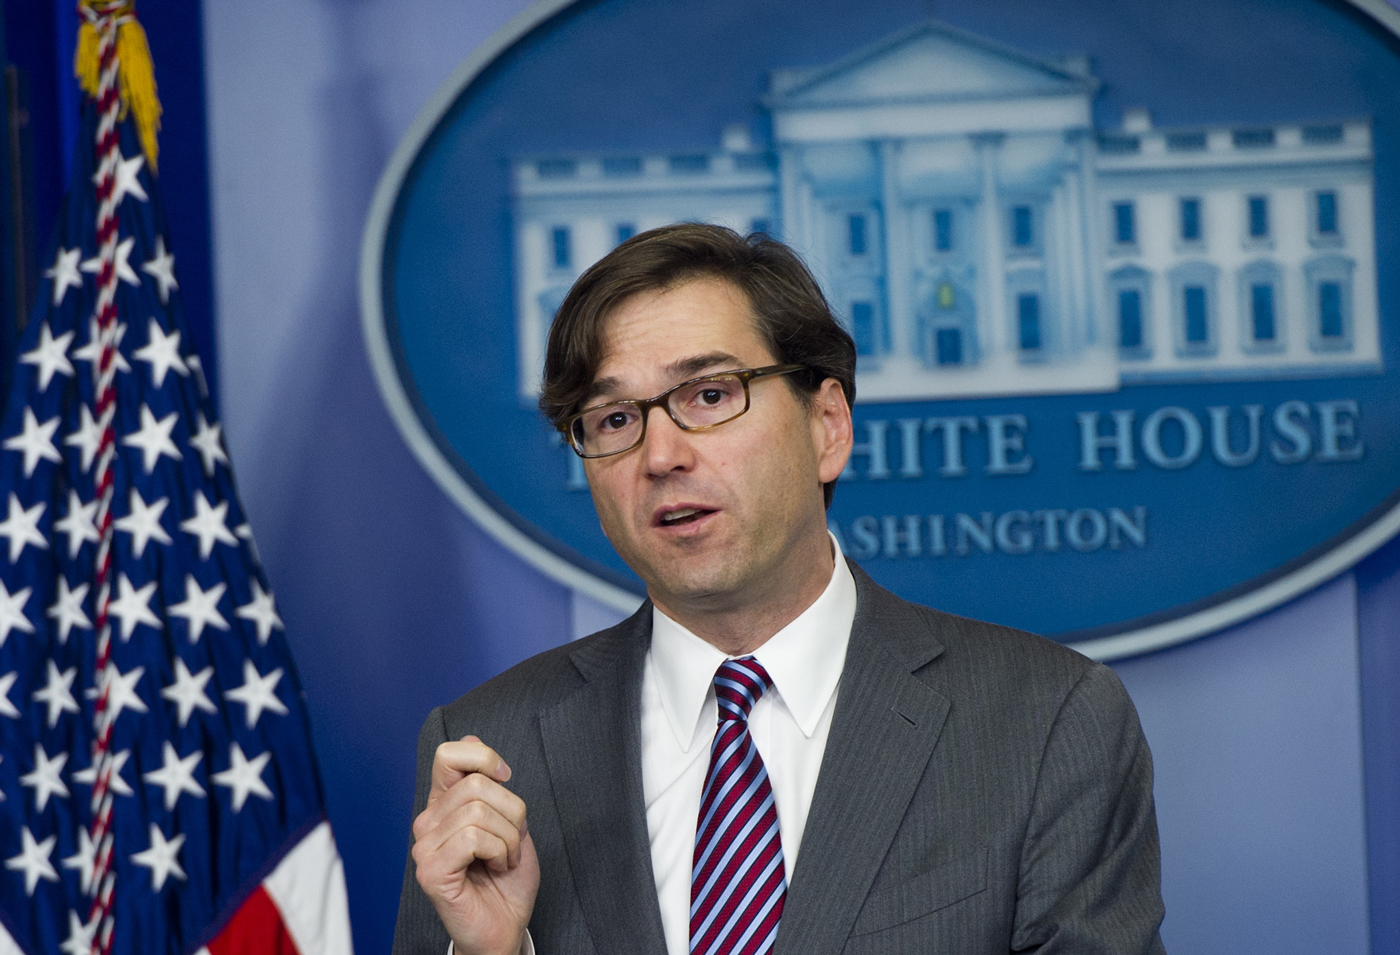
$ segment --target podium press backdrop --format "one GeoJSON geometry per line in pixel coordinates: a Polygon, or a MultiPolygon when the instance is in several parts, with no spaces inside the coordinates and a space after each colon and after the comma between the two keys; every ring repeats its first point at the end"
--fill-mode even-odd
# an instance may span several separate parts
{"type": "MultiPolygon", "coordinates": [[[[202,293],[218,397],[241,488],[301,668],[362,951],[388,945],[407,835],[414,739],[425,712],[510,664],[616,617],[628,579],[588,539],[587,494],[571,489],[564,448],[503,443],[496,462],[453,414],[445,383],[411,363],[433,347],[429,327],[403,315],[406,393],[417,390],[430,444],[462,470],[435,476],[383,395],[361,329],[361,237],[388,164],[435,94],[456,105],[437,137],[420,140],[439,183],[401,176],[410,215],[397,233],[419,243],[407,263],[457,286],[408,288],[411,269],[394,277],[471,345],[521,436],[531,433],[529,343],[551,292],[626,226],[652,217],[722,215],[770,229],[790,228],[802,189],[784,192],[784,142],[810,175],[805,212],[836,245],[809,248],[840,288],[844,311],[873,361],[861,393],[888,399],[858,407],[866,449],[833,511],[848,550],[896,586],[916,576],[953,583],[987,617],[1044,605],[1061,615],[1012,621],[1079,640],[1141,631],[1247,581],[1253,556],[1304,555],[1353,524],[1387,473],[1388,370],[1399,368],[1395,158],[1400,113],[1385,99],[1400,44],[1348,3],[1177,3],[1022,8],[1018,3],[940,2],[925,36],[959,51],[993,51],[1082,98],[1094,141],[1096,205],[1085,189],[1085,152],[1051,157],[1058,179],[1045,183],[1012,115],[958,158],[895,231],[882,215],[890,171],[923,159],[890,129],[843,180],[839,163],[822,166],[795,124],[801,85],[770,87],[769,70],[849,67],[853,53],[887,50],[929,14],[923,3],[745,5],[752,29],[737,30],[721,4],[684,4],[667,15],[697,39],[682,58],[666,32],[638,32],[655,3],[600,1],[569,7],[492,65],[479,88],[441,88],[481,43],[526,7],[520,0],[249,0],[204,5],[143,0],[168,125],[160,176],[173,217],[200,208],[207,176],[209,221],[171,224],[192,317],[202,293]],[[1182,382],[1181,362],[1203,364],[1184,289],[1211,286],[1180,265],[1214,267],[1216,367],[1294,362],[1245,382],[1182,382]],[[1196,417],[1201,445],[1188,467],[1160,468],[1144,443],[1144,422],[1159,408],[1183,407],[1196,417]],[[1337,356],[1324,335],[1320,286],[1350,259],[1345,354],[1367,367],[1317,372],[1297,357],[1337,356]],[[1096,444],[1102,470],[1085,470],[1081,412],[1132,410],[1135,470],[1116,470],[1117,446],[1096,444]],[[450,474],[511,513],[499,520],[580,572],[555,572],[460,507],[450,474]],[[978,207],[993,152],[1002,237],[999,303],[978,293],[990,270],[989,223],[978,207]],[[1307,463],[1281,464],[1277,410],[1291,400],[1306,403],[1312,446],[1307,463]],[[733,76],[654,83],[647,113],[626,83],[670,56],[680,77],[708,61],[729,64],[733,76]],[[1210,407],[1229,407],[1227,453],[1248,449],[1250,404],[1263,408],[1258,461],[1227,468],[1212,441],[1210,407]],[[586,210],[591,182],[652,183],[690,208],[627,194],[586,210]],[[1269,496],[1298,473],[1361,475],[1346,492],[1269,496]],[[984,364],[956,394],[938,393],[929,373],[955,357],[984,364]],[[633,117],[587,113],[587,90],[614,84],[633,117]],[[1241,568],[1239,579],[1167,579],[1185,561],[1241,568]],[[1160,198],[1205,197],[1201,241],[1181,231],[1183,208],[1160,198]],[[706,174],[733,176],[734,208],[704,206],[706,174]],[[1123,349],[1122,292],[1153,308],[1123,349]],[[1282,195],[1266,212],[1273,234],[1252,236],[1250,197],[1282,195]],[[942,476],[950,430],[959,432],[968,475],[942,476]],[[1102,246],[1079,254],[1058,245],[1091,219],[1102,246]],[[1360,460],[1317,461],[1329,413],[1339,459],[1362,440],[1360,460]],[[547,501],[535,515],[490,469],[526,474],[519,491],[547,501]],[[1299,512],[1328,512],[1314,539],[1289,538],[1299,512]],[[1332,244],[1319,194],[1334,193],[1345,249],[1332,244]],[[921,478],[907,466],[905,421],[918,419],[921,478]],[[1096,339],[1075,324],[1093,293],[1102,312],[1096,339]],[[978,568],[1011,575],[1014,609],[978,568]],[[990,473],[993,428],[1000,428],[1005,473],[990,473]],[[1059,511],[1059,551],[1035,511],[1059,511]],[[1029,208],[1029,247],[1017,247],[1018,206],[1029,208]],[[1201,157],[1227,156],[1232,180],[1202,167],[1201,157]],[[1277,342],[1254,285],[1271,289],[1277,342]],[[1215,526],[1196,520],[1208,508],[1231,509],[1215,526]],[[973,418],[974,425],[927,424],[930,419],[973,418]]],[[[1280,607],[1235,616],[1224,631],[1113,663],[1134,696],[1155,755],[1170,950],[1400,952],[1400,545],[1289,596],[1280,607]]],[[[59,104],[64,4],[5,3],[9,60],[30,64],[35,157],[66,134],[44,103],[59,104]]],[[[1157,457],[1186,451],[1181,416],[1159,417],[1157,457]]],[[[42,219],[44,163],[35,164],[36,219],[42,219]]]]}

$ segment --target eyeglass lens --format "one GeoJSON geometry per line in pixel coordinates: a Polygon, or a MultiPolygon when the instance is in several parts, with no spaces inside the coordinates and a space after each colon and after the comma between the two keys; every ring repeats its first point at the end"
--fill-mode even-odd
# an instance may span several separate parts
{"type": "MultiPolygon", "coordinates": [[[[721,424],[742,414],[747,409],[744,382],[737,376],[722,375],[685,384],[668,393],[665,404],[673,419],[683,428],[697,429],[721,424]]],[[[640,406],[634,402],[618,402],[593,409],[574,420],[573,429],[574,439],[586,455],[603,455],[628,449],[639,441],[644,429],[640,406]]]]}

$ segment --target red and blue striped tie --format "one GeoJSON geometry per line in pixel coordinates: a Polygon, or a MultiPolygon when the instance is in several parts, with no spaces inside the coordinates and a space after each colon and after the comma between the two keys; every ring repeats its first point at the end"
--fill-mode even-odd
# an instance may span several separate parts
{"type": "Polygon", "coordinates": [[[718,722],[698,817],[693,867],[690,918],[690,955],[761,955],[772,950],[784,904],[786,880],[778,817],[768,774],[749,732],[748,718],[754,704],[772,684],[771,678],[755,659],[747,657],[722,663],[714,679],[718,708],[718,722]]]}

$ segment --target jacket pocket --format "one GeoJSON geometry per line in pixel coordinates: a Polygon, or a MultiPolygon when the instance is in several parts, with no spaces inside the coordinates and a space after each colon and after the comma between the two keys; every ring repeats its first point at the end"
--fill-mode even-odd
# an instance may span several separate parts
{"type": "Polygon", "coordinates": [[[934,867],[917,876],[869,895],[852,928],[850,935],[855,936],[880,931],[921,917],[980,893],[986,886],[988,851],[985,846],[965,855],[934,867]]]}

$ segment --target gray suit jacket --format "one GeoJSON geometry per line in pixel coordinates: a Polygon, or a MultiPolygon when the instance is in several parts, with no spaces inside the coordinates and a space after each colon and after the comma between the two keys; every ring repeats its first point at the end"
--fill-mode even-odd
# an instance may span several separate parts
{"type": "MultiPolygon", "coordinates": [[[[910,604],[881,588],[853,564],[859,602],[824,759],[776,940],[776,955],[943,953],[1160,953],[1159,847],[1153,802],[1151,757],[1131,702],[1113,671],[1046,639],[910,604]]],[[[665,953],[643,802],[639,728],[641,674],[652,628],[650,603],[620,625],[533,658],[430,714],[420,736],[415,814],[425,806],[434,749],[443,741],[474,732],[499,751],[514,770],[510,785],[525,801],[543,878],[530,927],[539,955],[665,953]]],[[[449,938],[417,881],[409,856],[393,948],[395,955],[444,955],[449,938]]]]}

